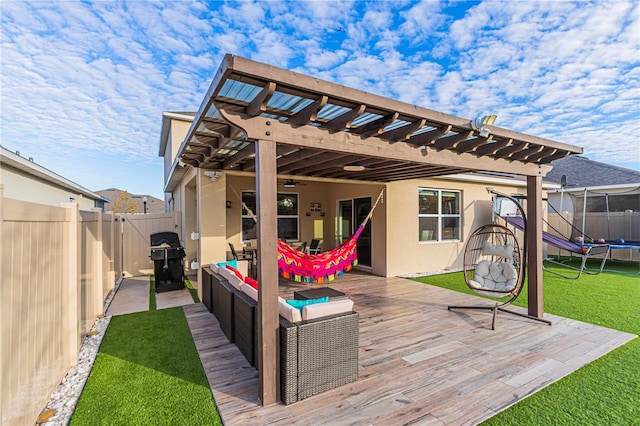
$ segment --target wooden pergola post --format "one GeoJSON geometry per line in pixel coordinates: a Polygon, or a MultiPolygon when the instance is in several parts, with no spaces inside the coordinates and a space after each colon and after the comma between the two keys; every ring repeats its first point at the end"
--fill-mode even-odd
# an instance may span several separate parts
{"type": "Polygon", "coordinates": [[[528,257],[527,261],[528,285],[528,314],[538,318],[542,318],[544,313],[543,298],[543,276],[542,272],[543,262],[543,251],[542,247],[543,241],[542,237],[543,233],[542,224],[543,213],[542,208],[542,176],[527,176],[527,239],[526,243],[528,257]]]}
{"type": "Polygon", "coordinates": [[[268,140],[258,140],[256,144],[256,184],[257,208],[258,272],[258,280],[260,284],[258,292],[258,355],[259,389],[260,396],[263,406],[274,404],[277,400],[277,359],[278,303],[277,235],[277,210],[276,143],[268,140]]]}

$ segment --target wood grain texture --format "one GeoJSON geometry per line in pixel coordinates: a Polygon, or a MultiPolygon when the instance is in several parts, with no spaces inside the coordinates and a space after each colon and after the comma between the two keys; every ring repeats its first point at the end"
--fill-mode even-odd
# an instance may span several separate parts
{"type": "MultiPolygon", "coordinates": [[[[233,344],[229,344],[220,331],[216,319],[199,303],[184,308],[216,402],[225,425],[250,425],[254,424],[295,425],[402,425],[406,424],[445,425],[477,424],[632,339],[633,335],[547,314],[554,323],[552,327],[512,315],[498,314],[497,331],[490,330],[491,314],[481,311],[447,311],[447,304],[482,304],[484,299],[431,286],[400,278],[385,278],[352,271],[329,285],[350,295],[360,316],[359,363],[360,369],[357,381],[287,406],[279,403],[261,407],[258,389],[258,375],[233,344]]],[[[292,298],[293,291],[310,287],[281,279],[279,290],[281,297],[292,298]]]]}

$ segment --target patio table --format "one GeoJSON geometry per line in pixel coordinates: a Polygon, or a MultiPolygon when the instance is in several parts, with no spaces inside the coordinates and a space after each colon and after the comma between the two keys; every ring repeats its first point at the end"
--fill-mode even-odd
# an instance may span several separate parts
{"type": "Polygon", "coordinates": [[[320,287],[306,290],[294,291],[294,299],[300,300],[317,299],[325,297],[329,297],[330,300],[348,299],[349,297],[346,293],[339,291],[329,287],[320,287]]]}

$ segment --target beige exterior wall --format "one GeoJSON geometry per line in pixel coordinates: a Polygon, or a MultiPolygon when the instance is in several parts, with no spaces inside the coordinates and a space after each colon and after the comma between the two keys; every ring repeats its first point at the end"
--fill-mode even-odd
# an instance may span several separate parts
{"type": "MultiPolygon", "coordinates": [[[[413,274],[426,274],[444,271],[462,270],[464,246],[469,235],[477,228],[492,221],[492,196],[486,189],[489,184],[482,182],[467,182],[460,180],[430,179],[428,180],[414,180],[390,183],[388,193],[387,214],[390,219],[387,231],[387,251],[388,265],[387,276],[393,276],[413,274]],[[419,188],[461,190],[462,213],[461,217],[462,237],[459,241],[419,242],[418,195],[419,188]]],[[[524,187],[509,186],[492,184],[496,190],[509,194],[517,192],[524,193],[524,187]]]]}
{"type": "Polygon", "coordinates": [[[95,207],[95,200],[81,196],[82,195],[57,186],[49,182],[35,178],[25,173],[10,167],[0,167],[0,182],[3,184],[5,197],[13,199],[55,206],[59,206],[61,203],[74,202],[78,204],[81,210],[89,210],[95,207]]]}
{"type": "Polygon", "coordinates": [[[200,195],[198,205],[198,229],[200,234],[200,238],[197,256],[201,267],[198,272],[198,283],[201,279],[201,269],[209,264],[226,260],[227,245],[226,228],[226,208],[225,203],[219,201],[228,199],[226,191],[227,174],[224,174],[215,181],[203,175],[201,170],[198,187],[200,195]]]}
{"type": "Polygon", "coordinates": [[[181,144],[185,137],[192,122],[176,119],[171,119],[171,128],[167,140],[164,156],[164,176],[166,181],[168,177],[174,160],[175,160],[181,144]]]}
{"type": "Polygon", "coordinates": [[[184,177],[174,192],[174,197],[177,206],[179,205],[182,213],[181,218],[181,228],[183,232],[180,236],[185,248],[186,257],[185,258],[185,271],[190,272],[190,268],[191,262],[198,260],[198,250],[199,240],[191,240],[191,234],[198,231],[198,201],[196,196],[197,190],[197,169],[191,169],[184,177]]]}

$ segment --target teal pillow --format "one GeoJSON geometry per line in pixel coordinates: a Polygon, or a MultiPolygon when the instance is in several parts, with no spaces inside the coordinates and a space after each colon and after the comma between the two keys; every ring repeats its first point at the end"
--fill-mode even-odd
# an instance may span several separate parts
{"type": "Polygon", "coordinates": [[[224,268],[228,265],[234,268],[235,269],[237,269],[237,262],[235,259],[230,261],[225,262],[221,262],[217,263],[218,267],[224,268]]]}
{"type": "Polygon", "coordinates": [[[286,300],[286,303],[290,305],[295,308],[299,309],[302,312],[303,307],[307,305],[315,304],[320,303],[324,303],[329,301],[329,297],[325,297],[316,299],[300,300],[286,300]]]}

